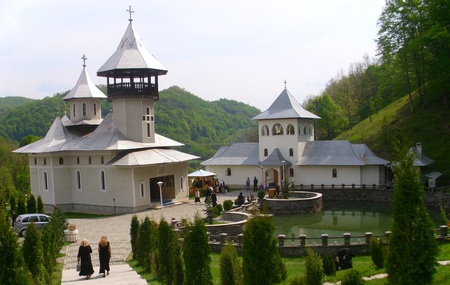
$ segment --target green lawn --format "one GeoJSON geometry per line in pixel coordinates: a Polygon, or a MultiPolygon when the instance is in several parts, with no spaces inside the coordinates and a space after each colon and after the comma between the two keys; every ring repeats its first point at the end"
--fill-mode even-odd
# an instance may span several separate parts
{"type": "MultiPolygon", "coordinates": [[[[305,258],[297,257],[299,258],[283,258],[284,262],[286,263],[288,275],[286,280],[285,280],[279,284],[288,285],[294,279],[298,277],[304,276],[305,258]]],[[[384,273],[384,269],[376,269],[371,260],[371,256],[358,256],[353,259],[353,268],[361,272],[363,276],[373,276],[379,274],[384,273]]],[[[450,266],[438,266],[434,284],[450,284],[450,266]]],[[[220,270],[219,266],[220,254],[211,254],[211,271],[213,278],[213,284],[220,284],[220,270]]],[[[139,274],[151,284],[161,285],[152,275],[145,273],[143,269],[137,266],[135,260],[128,262],[139,274]]],[[[450,260],[450,243],[440,246],[440,252],[437,260],[450,260]]],[[[335,282],[340,281],[347,270],[342,271],[337,271],[336,276],[329,277],[325,277],[324,281],[329,282],[335,282]]],[[[374,285],[384,285],[387,279],[380,279],[367,282],[365,284],[374,285]]]]}

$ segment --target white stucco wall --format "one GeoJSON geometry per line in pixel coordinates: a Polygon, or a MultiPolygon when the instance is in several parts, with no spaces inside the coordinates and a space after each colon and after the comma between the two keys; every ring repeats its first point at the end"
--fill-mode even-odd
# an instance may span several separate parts
{"type": "Polygon", "coordinates": [[[333,184],[337,185],[344,184],[348,185],[355,184],[361,184],[361,172],[359,166],[303,166],[295,169],[295,184],[297,185],[301,184],[308,185],[313,184],[318,185],[322,184],[329,185],[333,184]],[[337,169],[337,177],[335,178],[332,177],[332,171],[333,167],[337,169]]]}

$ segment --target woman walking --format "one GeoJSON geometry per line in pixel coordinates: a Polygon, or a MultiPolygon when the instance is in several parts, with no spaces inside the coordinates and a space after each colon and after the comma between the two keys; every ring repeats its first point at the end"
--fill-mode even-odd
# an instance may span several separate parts
{"type": "Polygon", "coordinates": [[[109,263],[111,255],[111,249],[109,241],[108,241],[106,236],[102,236],[101,241],[100,239],[98,247],[99,257],[100,267],[99,274],[103,273],[103,277],[106,277],[105,270],[108,276],[109,274],[110,268],[109,263]]]}
{"type": "Polygon", "coordinates": [[[79,248],[78,254],[77,258],[78,262],[81,262],[81,266],[79,276],[86,276],[85,279],[89,279],[94,272],[92,263],[91,258],[92,249],[87,239],[83,239],[79,248]]]}

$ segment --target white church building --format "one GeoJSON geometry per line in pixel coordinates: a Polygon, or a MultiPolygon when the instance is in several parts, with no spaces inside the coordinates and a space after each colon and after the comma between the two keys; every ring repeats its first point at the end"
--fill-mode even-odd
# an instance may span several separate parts
{"type": "Polygon", "coordinates": [[[376,156],[365,144],[353,144],[348,141],[315,141],[315,121],[321,119],[316,115],[304,109],[296,100],[289,91],[285,88],[268,109],[252,119],[258,122],[259,143],[235,143],[229,146],[221,147],[212,158],[201,163],[208,171],[216,173],[218,179],[222,179],[232,187],[243,187],[248,177],[252,185],[255,177],[258,181],[258,186],[262,185],[265,187],[283,183],[294,184],[296,189],[316,187],[340,187],[363,186],[384,185],[386,178],[386,165],[390,162],[376,156]]]}
{"type": "Polygon", "coordinates": [[[14,153],[28,154],[32,195],[41,196],[47,211],[56,205],[67,211],[93,213],[125,213],[141,211],[153,207],[158,207],[162,204],[188,198],[187,162],[198,157],[171,149],[182,144],[155,133],[155,123],[154,104],[159,100],[158,77],[167,73],[166,69],[146,48],[134,28],[131,16],[128,26],[115,52],[98,70],[97,75],[107,78],[107,97],[93,84],[86,69],[85,56],[81,74],[75,86],[64,98],[70,104],[70,115],[57,116],[44,138],[14,151],[14,153]],[[112,101],[112,111],[103,119],[101,115],[100,104],[105,99],[112,101]]]}

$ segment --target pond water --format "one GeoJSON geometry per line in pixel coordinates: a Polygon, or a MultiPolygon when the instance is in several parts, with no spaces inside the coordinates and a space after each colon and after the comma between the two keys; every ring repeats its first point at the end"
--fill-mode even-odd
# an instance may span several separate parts
{"type": "MultiPolygon", "coordinates": [[[[287,238],[294,237],[298,238],[302,234],[308,237],[315,237],[320,238],[321,234],[327,234],[331,237],[342,237],[344,233],[349,233],[353,236],[363,235],[367,232],[371,232],[375,235],[380,235],[391,229],[392,221],[392,212],[390,204],[369,202],[353,202],[331,201],[323,201],[323,211],[318,213],[299,214],[291,215],[273,215],[273,223],[275,227],[275,235],[284,234],[287,238]]],[[[443,224],[439,211],[439,209],[429,209],[430,214],[435,224],[436,229],[443,224]]]]}

